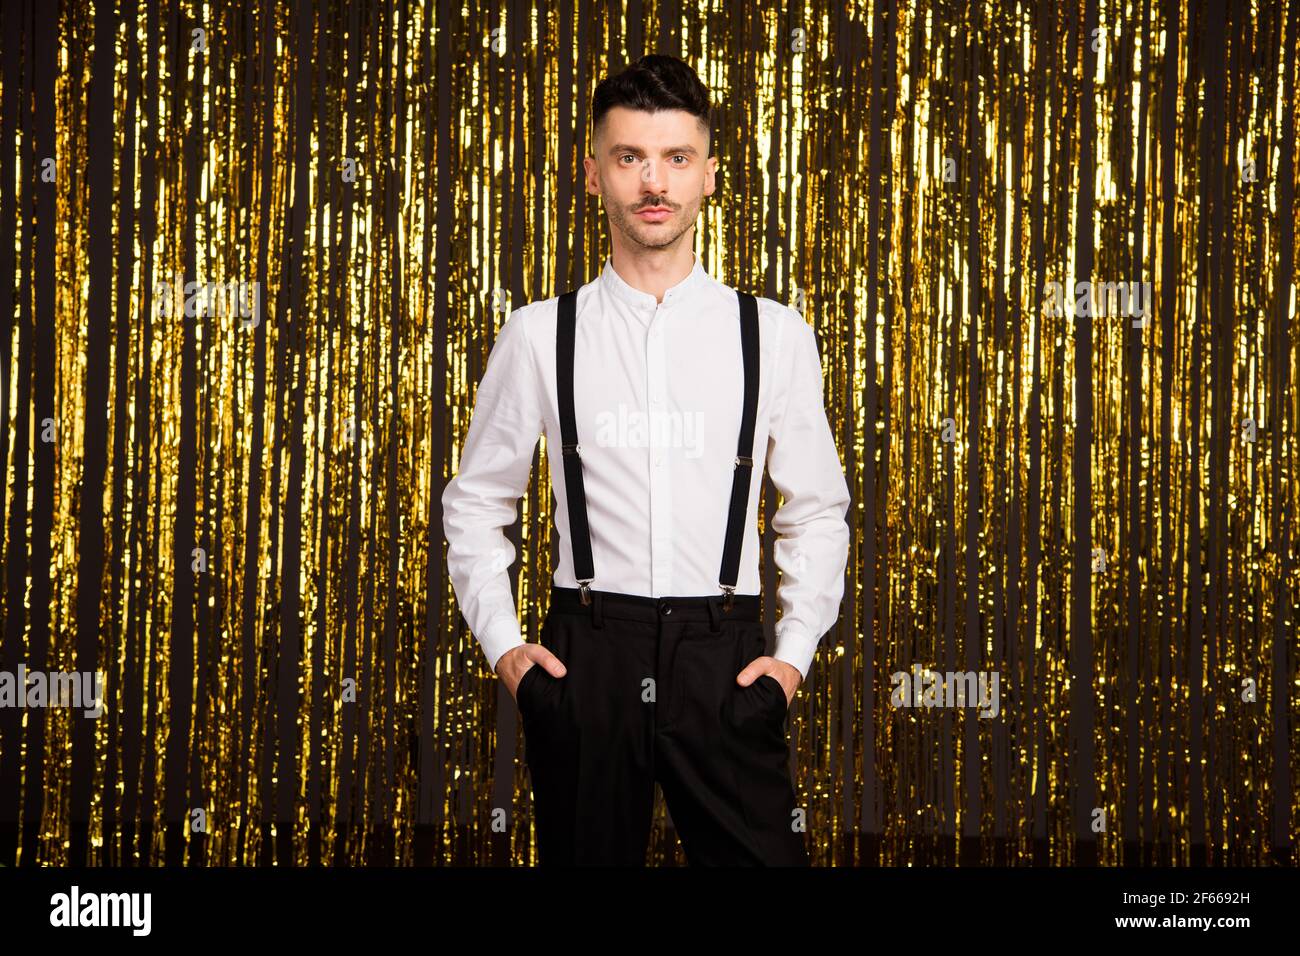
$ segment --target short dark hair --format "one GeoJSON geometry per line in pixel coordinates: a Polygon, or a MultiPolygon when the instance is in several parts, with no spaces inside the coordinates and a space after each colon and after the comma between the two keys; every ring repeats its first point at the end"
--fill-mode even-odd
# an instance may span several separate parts
{"type": "Polygon", "coordinates": [[[592,120],[593,140],[606,113],[615,106],[652,112],[663,110],[683,110],[697,117],[710,137],[713,123],[712,108],[708,91],[695,72],[688,64],[678,58],[659,54],[647,54],[618,74],[605,78],[595,89],[592,102],[592,120]]]}

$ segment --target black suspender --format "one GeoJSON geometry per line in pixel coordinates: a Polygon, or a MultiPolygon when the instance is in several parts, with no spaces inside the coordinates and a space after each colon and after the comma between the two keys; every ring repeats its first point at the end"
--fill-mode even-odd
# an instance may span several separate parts
{"type": "MultiPolygon", "coordinates": [[[[559,296],[556,348],[557,385],[568,513],[575,574],[584,606],[590,603],[589,588],[595,577],[573,398],[577,289],[559,296]]],[[[743,409],[718,586],[724,594],[723,608],[730,611],[737,579],[752,471],[754,436],[759,387],[759,334],[757,302],[754,296],[738,291],[744,382],[743,409]]]]}
{"type": "Polygon", "coordinates": [[[575,573],[581,592],[583,605],[590,604],[589,586],[594,577],[593,562],[573,398],[576,309],[577,289],[560,295],[556,356],[557,383],[562,439],[562,448],[571,541],[575,573]]]}
{"type": "Polygon", "coordinates": [[[753,462],[754,435],[759,383],[759,333],[756,298],[739,291],[741,339],[744,373],[744,404],[733,478],[733,483],[719,581],[719,585],[725,594],[724,608],[730,610],[737,579],[753,462]]]}

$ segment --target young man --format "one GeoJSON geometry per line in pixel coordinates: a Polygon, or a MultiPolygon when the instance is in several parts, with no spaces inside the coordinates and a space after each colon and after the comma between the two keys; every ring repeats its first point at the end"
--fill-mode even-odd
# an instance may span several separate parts
{"type": "Polygon", "coordinates": [[[657,781],[690,863],[712,865],[808,865],[788,767],[786,711],[823,635],[838,619],[848,548],[848,489],[823,406],[821,369],[813,330],[795,310],[738,292],[710,277],[691,248],[702,197],[714,193],[717,159],[710,155],[709,95],[689,65],[653,54],[599,85],[594,94],[592,154],[584,160],[588,193],[600,194],[609,217],[612,253],[597,278],[566,294],[525,305],[508,316],[490,353],[458,468],[442,497],[450,574],[460,608],[495,672],[515,697],[523,725],[541,864],[644,864],[657,781]],[[561,550],[539,645],[523,641],[507,569],[517,556],[502,530],[514,522],[540,432],[547,436],[561,550]],[[774,654],[767,657],[760,614],[759,539],[755,520],[764,466],[785,500],[772,519],[781,609],[774,654]]]}

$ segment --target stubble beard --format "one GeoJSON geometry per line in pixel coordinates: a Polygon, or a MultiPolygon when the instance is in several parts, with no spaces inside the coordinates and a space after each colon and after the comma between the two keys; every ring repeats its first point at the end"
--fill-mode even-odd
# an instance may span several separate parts
{"type": "Polygon", "coordinates": [[[675,208],[670,204],[665,205],[672,214],[662,223],[646,223],[637,221],[637,211],[654,205],[641,202],[630,208],[625,207],[602,191],[602,197],[611,220],[611,224],[630,242],[643,248],[658,249],[672,247],[688,231],[698,215],[699,200],[689,206],[675,208]]]}

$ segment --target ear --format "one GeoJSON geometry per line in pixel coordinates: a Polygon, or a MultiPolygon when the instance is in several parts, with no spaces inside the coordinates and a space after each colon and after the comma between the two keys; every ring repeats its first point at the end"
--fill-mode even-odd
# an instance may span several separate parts
{"type": "Polygon", "coordinates": [[[710,196],[715,192],[716,186],[716,172],[718,165],[718,159],[714,156],[710,156],[706,163],[706,169],[705,173],[703,195],[710,196]]]}

